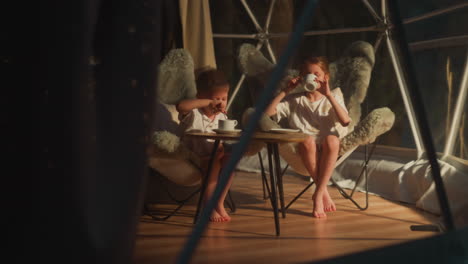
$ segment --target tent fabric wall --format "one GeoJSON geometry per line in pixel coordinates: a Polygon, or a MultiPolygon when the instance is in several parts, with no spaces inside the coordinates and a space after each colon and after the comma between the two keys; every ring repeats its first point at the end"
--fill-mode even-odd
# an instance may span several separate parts
{"type": "MultiPolygon", "coordinates": [[[[431,167],[426,159],[417,159],[415,150],[400,148],[390,148],[386,146],[378,146],[371,159],[368,165],[368,182],[370,192],[390,200],[411,204],[423,210],[438,215],[442,214],[441,213],[431,173],[431,167]]],[[[468,225],[468,201],[465,197],[466,189],[468,185],[468,165],[460,163],[458,167],[439,160],[442,176],[456,226],[460,227],[468,225]]],[[[361,171],[364,154],[361,149],[352,154],[345,162],[336,168],[333,176],[341,187],[352,189],[355,185],[355,180],[361,171]]],[[[362,180],[356,189],[360,191],[364,191],[364,184],[362,180]]]]}
{"type": "Polygon", "coordinates": [[[210,13],[209,2],[208,0],[193,1],[191,0],[180,0],[179,2],[182,27],[183,41],[183,47],[189,51],[193,58],[196,70],[203,67],[211,67],[216,68],[216,63],[214,51],[213,38],[210,13]]]}

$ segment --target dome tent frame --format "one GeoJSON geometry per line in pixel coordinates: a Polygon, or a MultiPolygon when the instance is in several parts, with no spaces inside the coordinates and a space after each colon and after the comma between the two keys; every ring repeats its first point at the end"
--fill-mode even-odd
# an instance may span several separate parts
{"type": "MultiPolygon", "coordinates": [[[[417,91],[417,83],[414,76],[404,76],[402,70],[396,67],[400,66],[411,69],[411,62],[409,56],[409,45],[405,40],[404,32],[402,29],[403,22],[399,15],[396,1],[390,1],[382,0],[383,6],[382,10],[383,18],[387,20],[387,27],[379,35],[376,42],[377,49],[384,37],[389,47],[389,51],[398,80],[402,97],[406,98],[405,107],[408,114],[413,121],[412,130],[415,141],[419,142],[418,151],[418,157],[422,157],[425,153],[429,159],[436,185],[437,194],[442,209],[447,231],[454,229],[453,223],[438,165],[429,129],[421,133],[421,128],[428,127],[424,114],[424,109],[417,91]],[[396,56],[402,54],[406,56],[396,56]],[[393,18],[392,22],[389,17],[393,18]]],[[[282,54],[280,59],[261,96],[258,100],[256,109],[243,134],[238,144],[233,150],[233,154],[226,167],[222,172],[220,176],[220,181],[202,216],[196,225],[192,234],[187,241],[176,263],[186,263],[190,258],[202,233],[208,222],[209,215],[207,212],[214,208],[214,203],[219,197],[220,191],[226,184],[225,178],[235,169],[235,165],[239,159],[253,131],[253,128],[260,118],[260,115],[266,106],[268,97],[268,93],[274,90],[274,83],[279,80],[278,74],[280,74],[284,71],[286,66],[285,61],[292,53],[291,48],[297,45],[304,26],[304,21],[311,13],[318,1],[308,1],[304,10],[287,45],[286,51],[282,54]]],[[[229,107],[241,85],[238,84],[229,102],[229,107]]],[[[267,50],[270,41],[264,40],[257,43],[257,50],[263,46],[263,42],[268,43],[267,50]]],[[[236,34],[232,34],[224,37],[243,38],[246,36],[236,36],[236,34]]],[[[269,12],[269,17],[267,21],[271,20],[272,7],[269,12]]],[[[368,2],[363,0],[368,8],[372,7],[368,2]]],[[[466,94],[466,89],[460,89],[460,92],[466,94]]],[[[219,34],[213,34],[214,37],[223,37],[219,34]]],[[[256,39],[255,35],[249,35],[249,38],[256,39]]],[[[466,79],[466,69],[465,71],[462,80],[466,79]]],[[[240,0],[245,6],[246,4],[245,0],[240,0]]],[[[239,83],[243,82],[244,76],[240,79],[239,83]]],[[[466,85],[466,80],[461,82],[466,85]]],[[[464,4],[460,8],[468,6],[464,4]]],[[[433,46],[434,42],[428,44],[433,46]]],[[[446,41],[439,40],[441,43],[446,41]]],[[[352,31],[346,31],[347,34],[352,31]]]]}
{"type": "MultiPolygon", "coordinates": [[[[381,6],[379,14],[368,0],[361,0],[361,2],[375,20],[376,24],[365,27],[355,27],[335,29],[306,31],[302,36],[313,36],[337,34],[365,32],[379,32],[373,46],[376,51],[380,48],[382,41],[385,41],[397,79],[401,94],[408,117],[413,137],[416,145],[417,155],[419,159],[424,155],[425,151],[421,137],[421,133],[420,129],[416,124],[416,115],[410,99],[407,82],[401,69],[401,59],[398,55],[395,41],[392,38],[394,23],[390,20],[389,15],[387,0],[381,0],[381,6]]],[[[277,64],[276,55],[270,43],[270,39],[290,37],[290,33],[270,33],[270,26],[275,5],[276,0],[271,0],[268,10],[267,17],[263,26],[261,26],[246,0],[239,0],[242,4],[251,21],[258,33],[252,34],[227,34],[213,33],[213,38],[253,39],[257,41],[256,48],[258,50],[265,46],[273,64],[277,64]]],[[[450,126],[449,135],[445,144],[443,160],[453,154],[456,132],[460,126],[462,113],[465,103],[468,90],[467,80],[468,78],[468,53],[465,61],[466,61],[457,101],[455,106],[454,117],[450,126]]],[[[409,47],[414,51],[441,47],[464,45],[468,45],[468,35],[462,35],[460,36],[447,37],[408,43],[409,47]]],[[[421,21],[468,7],[468,3],[461,3],[448,7],[439,9],[420,15],[405,19],[401,22],[406,25],[412,23],[421,21]]],[[[231,106],[247,76],[243,73],[237,83],[228,103],[227,110],[231,106]]]]}

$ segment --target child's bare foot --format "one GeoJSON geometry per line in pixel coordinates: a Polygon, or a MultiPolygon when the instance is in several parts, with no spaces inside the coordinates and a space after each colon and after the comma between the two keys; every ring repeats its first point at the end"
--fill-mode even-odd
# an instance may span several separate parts
{"type": "Polygon", "coordinates": [[[211,212],[210,221],[213,222],[224,222],[224,218],[216,211],[218,210],[213,210],[212,214],[211,212]]]}
{"type": "Polygon", "coordinates": [[[327,212],[331,212],[336,211],[336,207],[327,190],[326,192],[325,190],[323,197],[323,201],[324,211],[327,212]]]}
{"type": "Polygon", "coordinates": [[[318,196],[315,192],[312,198],[313,198],[313,211],[312,213],[314,217],[319,218],[325,218],[326,216],[324,209],[323,196],[322,194],[318,194],[318,196]]]}
{"type": "Polygon", "coordinates": [[[224,206],[221,205],[221,206],[216,207],[216,210],[218,213],[224,220],[223,222],[226,222],[231,220],[231,218],[227,212],[226,211],[224,207],[224,206]]]}

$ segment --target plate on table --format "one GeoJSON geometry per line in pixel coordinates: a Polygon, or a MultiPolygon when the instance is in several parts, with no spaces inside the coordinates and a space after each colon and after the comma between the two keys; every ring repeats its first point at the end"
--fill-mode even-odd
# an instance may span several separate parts
{"type": "Polygon", "coordinates": [[[272,128],[274,129],[270,129],[269,132],[280,133],[295,133],[300,132],[300,129],[294,129],[278,128],[272,128]]]}
{"type": "Polygon", "coordinates": [[[219,134],[236,134],[241,132],[243,130],[239,129],[229,130],[217,129],[213,129],[213,131],[219,134]]]}

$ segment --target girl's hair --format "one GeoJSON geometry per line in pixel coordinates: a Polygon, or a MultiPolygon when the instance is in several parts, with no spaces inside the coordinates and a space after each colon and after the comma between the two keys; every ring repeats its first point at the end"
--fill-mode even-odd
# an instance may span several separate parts
{"type": "Polygon", "coordinates": [[[307,71],[306,68],[307,65],[314,64],[318,65],[324,72],[325,74],[329,74],[329,64],[328,59],[324,56],[308,56],[310,57],[306,57],[302,62],[300,66],[300,71],[301,73],[305,73],[307,71]]]}
{"type": "Polygon", "coordinates": [[[226,78],[224,73],[222,71],[215,69],[208,69],[198,74],[196,82],[197,90],[198,93],[201,94],[211,93],[217,90],[220,86],[224,86],[227,84],[229,84],[226,78]]]}

